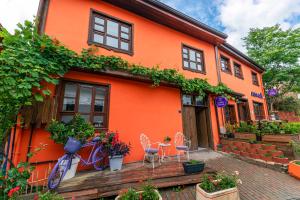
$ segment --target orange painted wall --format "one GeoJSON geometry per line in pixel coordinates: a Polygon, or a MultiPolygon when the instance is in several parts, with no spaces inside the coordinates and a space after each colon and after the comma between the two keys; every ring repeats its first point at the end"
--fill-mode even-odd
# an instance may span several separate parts
{"type": "Polygon", "coordinates": [[[100,0],[51,0],[48,13],[45,32],[49,35],[56,38],[68,47],[78,52],[84,48],[88,48],[88,33],[90,14],[90,9],[92,8],[99,11],[134,24],[133,31],[134,55],[132,56],[126,54],[118,53],[101,48],[99,53],[105,55],[114,55],[122,57],[132,63],[137,63],[149,67],[158,66],[161,68],[173,68],[183,73],[188,77],[208,78],[209,82],[215,85],[217,84],[217,77],[215,59],[214,46],[206,42],[197,39],[134,14],[128,11],[104,2],[100,0]],[[182,43],[195,47],[204,51],[204,56],[206,67],[206,75],[192,72],[182,69],[182,60],[181,47],[182,43]]]}
{"type": "MultiPolygon", "coordinates": [[[[248,65],[243,62],[242,62],[235,57],[230,55],[223,51],[220,51],[219,59],[221,55],[225,56],[230,59],[231,68],[232,74],[230,74],[220,71],[221,77],[221,81],[227,85],[230,88],[236,92],[241,93],[245,95],[243,98],[247,98],[249,103],[250,113],[252,121],[253,120],[255,120],[254,110],[253,105],[253,101],[263,103],[265,112],[265,115],[267,118],[268,114],[266,100],[264,97],[263,99],[251,96],[251,92],[262,93],[263,97],[264,95],[264,90],[262,86],[262,74],[261,74],[256,70],[255,70],[248,65]],[[234,72],[233,66],[233,62],[235,62],[241,65],[243,75],[244,79],[242,79],[235,77],[234,72]],[[252,82],[252,77],[251,75],[252,71],[257,73],[258,78],[259,82],[259,86],[254,85],[252,82]]],[[[235,106],[236,110],[237,118],[238,120],[238,112],[236,104],[235,106]]],[[[231,104],[235,104],[235,102],[228,102],[231,104]]]]}
{"type": "MultiPolygon", "coordinates": [[[[182,130],[182,120],[180,111],[181,105],[180,90],[178,89],[159,86],[160,87],[152,87],[150,84],[126,80],[93,74],[71,71],[65,75],[65,79],[72,79],[87,81],[94,83],[108,84],[111,86],[110,93],[109,126],[109,130],[119,132],[121,140],[127,143],[131,143],[132,148],[130,155],[126,157],[125,162],[130,161],[138,161],[142,159],[144,154],[140,142],[139,137],[142,132],[148,135],[152,142],[162,141],[167,134],[173,139],[175,133],[182,130]]],[[[31,158],[30,162],[40,162],[54,160],[63,155],[63,150],[62,145],[55,144],[49,137],[49,133],[42,129],[35,129],[33,134],[32,143],[32,149],[39,146],[41,143],[48,144],[47,148],[31,158]]],[[[22,160],[26,159],[27,148],[30,129],[26,129],[23,133],[23,139],[20,150],[22,160]]],[[[176,152],[173,146],[171,153],[176,152]]]]}

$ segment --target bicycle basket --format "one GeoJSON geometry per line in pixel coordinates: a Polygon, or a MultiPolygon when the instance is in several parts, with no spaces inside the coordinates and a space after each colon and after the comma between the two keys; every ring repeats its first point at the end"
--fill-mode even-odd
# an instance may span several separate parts
{"type": "Polygon", "coordinates": [[[70,136],[67,142],[64,147],[64,150],[69,153],[73,154],[77,152],[82,147],[82,143],[79,141],[71,137],[70,136]]]}

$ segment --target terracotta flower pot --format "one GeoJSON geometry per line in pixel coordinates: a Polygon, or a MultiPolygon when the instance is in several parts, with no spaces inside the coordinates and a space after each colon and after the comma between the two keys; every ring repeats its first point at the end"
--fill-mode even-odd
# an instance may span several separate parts
{"type": "Polygon", "coordinates": [[[200,184],[197,184],[196,187],[196,200],[232,200],[240,200],[239,193],[237,187],[228,189],[215,192],[211,193],[209,193],[200,188],[200,184]]]}
{"type": "Polygon", "coordinates": [[[288,171],[290,175],[295,177],[299,179],[300,181],[300,165],[298,164],[296,164],[296,162],[300,162],[300,160],[293,160],[295,161],[291,161],[288,166],[288,171]]]}
{"type": "Polygon", "coordinates": [[[276,146],[274,145],[263,145],[263,149],[271,151],[269,150],[275,150],[276,148],[276,146]]]}
{"type": "Polygon", "coordinates": [[[251,158],[256,159],[261,159],[261,156],[258,154],[255,153],[251,153],[249,154],[251,158]]]}
{"type": "Polygon", "coordinates": [[[257,149],[253,148],[248,149],[248,152],[252,154],[256,154],[257,153],[257,149]]]}
{"type": "Polygon", "coordinates": [[[251,147],[255,149],[257,149],[261,148],[262,144],[251,144],[251,147]]]}
{"type": "Polygon", "coordinates": [[[238,150],[232,150],[233,153],[239,155],[240,155],[240,151],[238,150]]]}
{"type": "Polygon", "coordinates": [[[272,157],[270,156],[266,156],[262,155],[261,158],[263,160],[267,162],[272,162],[272,157]]]}
{"type": "Polygon", "coordinates": [[[273,157],[273,161],[277,163],[286,164],[290,163],[289,162],[288,158],[287,158],[273,157]]]}
{"type": "Polygon", "coordinates": [[[283,155],[283,152],[281,151],[272,151],[270,152],[272,155],[272,157],[277,157],[283,155]]]}
{"type": "Polygon", "coordinates": [[[240,155],[245,157],[249,157],[249,153],[247,152],[242,151],[241,150],[240,155]]]}
{"type": "Polygon", "coordinates": [[[264,154],[268,153],[268,150],[262,149],[257,149],[257,152],[260,154],[264,154]]]}

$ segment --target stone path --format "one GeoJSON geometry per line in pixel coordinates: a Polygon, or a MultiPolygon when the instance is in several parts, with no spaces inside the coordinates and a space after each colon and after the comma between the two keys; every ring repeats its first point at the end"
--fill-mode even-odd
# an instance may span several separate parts
{"type": "MultiPolygon", "coordinates": [[[[252,164],[233,158],[228,155],[223,155],[212,151],[210,152],[201,152],[192,154],[190,158],[196,159],[200,159],[205,160],[208,166],[218,171],[225,171],[231,173],[235,171],[239,171],[240,175],[239,176],[243,183],[239,187],[241,200],[300,200],[300,181],[288,175],[269,169],[252,164]]],[[[191,200],[195,199],[195,186],[188,186],[184,188],[173,188],[161,191],[163,199],[170,200],[191,200]]]]}

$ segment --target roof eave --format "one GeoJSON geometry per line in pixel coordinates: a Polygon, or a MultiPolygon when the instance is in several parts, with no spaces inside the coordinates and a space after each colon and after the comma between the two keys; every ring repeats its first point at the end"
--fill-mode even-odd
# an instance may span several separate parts
{"type": "Polygon", "coordinates": [[[253,67],[260,72],[264,72],[265,70],[264,68],[257,63],[252,59],[246,55],[236,48],[229,44],[225,42],[225,43],[220,45],[221,48],[226,51],[236,56],[244,61],[248,63],[253,67]]]}

